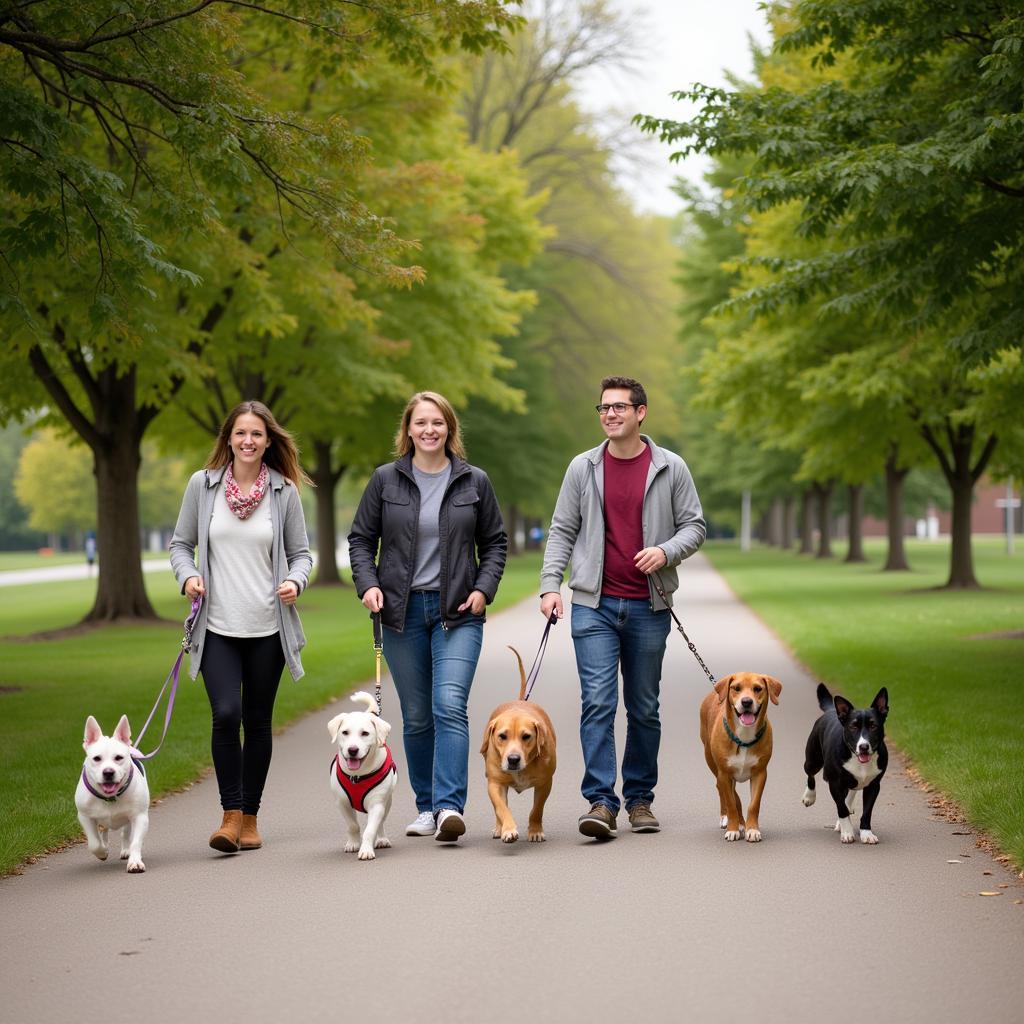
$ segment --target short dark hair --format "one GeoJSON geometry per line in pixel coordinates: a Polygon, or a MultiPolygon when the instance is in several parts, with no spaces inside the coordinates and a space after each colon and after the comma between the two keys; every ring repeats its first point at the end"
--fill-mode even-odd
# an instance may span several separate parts
{"type": "Polygon", "coordinates": [[[629,389],[631,402],[635,405],[647,406],[647,396],[644,387],[635,379],[622,376],[608,376],[601,381],[601,393],[608,389],[629,389]]]}

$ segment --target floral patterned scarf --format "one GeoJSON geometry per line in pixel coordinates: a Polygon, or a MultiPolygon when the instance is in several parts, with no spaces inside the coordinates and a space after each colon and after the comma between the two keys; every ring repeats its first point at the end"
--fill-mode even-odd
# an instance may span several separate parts
{"type": "Polygon", "coordinates": [[[269,478],[269,470],[265,463],[261,463],[261,468],[248,496],[243,496],[232,472],[231,464],[229,463],[226,470],[225,485],[225,496],[229,507],[234,515],[241,520],[247,519],[256,509],[264,495],[269,478]]]}

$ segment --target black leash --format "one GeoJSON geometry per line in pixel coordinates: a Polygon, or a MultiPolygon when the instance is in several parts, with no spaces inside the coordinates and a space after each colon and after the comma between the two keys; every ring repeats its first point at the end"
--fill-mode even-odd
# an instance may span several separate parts
{"type": "Polygon", "coordinates": [[[523,701],[528,701],[534,684],[537,680],[552,626],[558,622],[558,615],[553,611],[550,616],[546,626],[535,658],[528,675],[523,701]]]}
{"type": "Polygon", "coordinates": [[[701,657],[694,644],[688,637],[682,624],[669,603],[658,573],[655,571],[650,574],[654,587],[676,624],[678,630],[692,653],[711,682],[713,688],[716,684],[716,680],[701,657]]]}
{"type": "Polygon", "coordinates": [[[373,629],[373,644],[375,655],[375,690],[374,695],[378,711],[378,715],[382,715],[381,678],[381,659],[383,647],[383,638],[380,612],[372,612],[371,617],[373,629]]]}

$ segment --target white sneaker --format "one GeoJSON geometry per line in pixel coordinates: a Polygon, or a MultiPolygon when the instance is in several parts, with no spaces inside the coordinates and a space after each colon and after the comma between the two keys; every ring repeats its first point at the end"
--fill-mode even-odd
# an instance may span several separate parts
{"type": "Polygon", "coordinates": [[[439,812],[437,823],[437,830],[434,840],[442,842],[456,842],[465,832],[465,823],[461,814],[453,809],[444,809],[439,812]]]}
{"type": "Polygon", "coordinates": [[[434,816],[432,812],[429,811],[420,813],[416,819],[406,827],[406,836],[429,836],[434,835],[436,828],[436,824],[434,816]]]}

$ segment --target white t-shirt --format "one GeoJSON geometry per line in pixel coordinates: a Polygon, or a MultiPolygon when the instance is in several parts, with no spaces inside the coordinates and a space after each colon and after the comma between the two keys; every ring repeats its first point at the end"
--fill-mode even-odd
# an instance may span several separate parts
{"type": "Polygon", "coordinates": [[[208,628],[218,634],[235,637],[257,637],[270,635],[278,631],[277,596],[272,567],[273,529],[271,515],[272,494],[269,487],[253,513],[244,521],[235,516],[228,505],[223,482],[215,498],[209,532],[207,596],[208,604],[208,628]]]}

